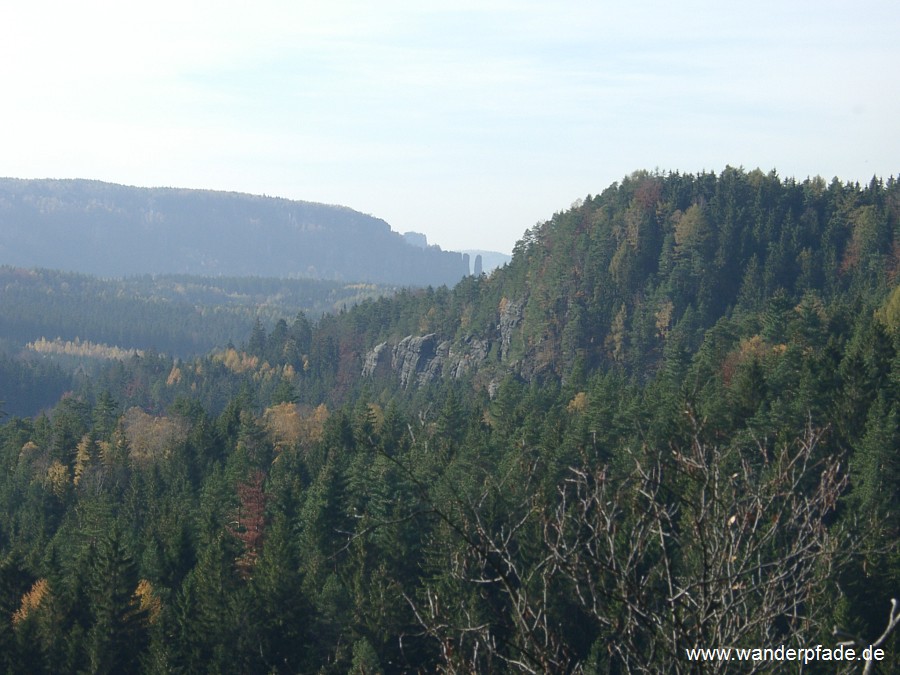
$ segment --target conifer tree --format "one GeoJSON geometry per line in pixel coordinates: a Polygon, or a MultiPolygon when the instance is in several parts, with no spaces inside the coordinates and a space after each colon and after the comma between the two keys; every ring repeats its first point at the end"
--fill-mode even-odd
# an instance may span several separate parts
{"type": "Polygon", "coordinates": [[[147,610],[141,607],[140,599],[136,594],[139,580],[136,565],[118,528],[115,527],[97,542],[91,565],[89,597],[91,614],[91,624],[86,637],[87,660],[92,673],[112,673],[133,672],[137,670],[142,651],[146,648],[148,619],[147,610]]]}

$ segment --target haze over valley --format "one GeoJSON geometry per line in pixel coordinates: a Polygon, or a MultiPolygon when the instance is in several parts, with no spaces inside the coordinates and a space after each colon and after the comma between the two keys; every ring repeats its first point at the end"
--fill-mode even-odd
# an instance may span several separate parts
{"type": "Polygon", "coordinates": [[[248,276],[281,277],[422,286],[452,284],[471,272],[468,257],[433,246],[413,246],[382,220],[342,207],[241,194],[179,189],[136,188],[85,180],[34,180],[0,179],[0,259],[4,264],[75,271],[104,277],[149,274],[188,274],[208,276],[248,276]]]}

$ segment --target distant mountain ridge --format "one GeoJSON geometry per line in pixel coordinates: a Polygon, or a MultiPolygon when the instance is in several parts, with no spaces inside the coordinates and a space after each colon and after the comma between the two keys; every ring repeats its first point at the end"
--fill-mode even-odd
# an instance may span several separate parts
{"type": "Polygon", "coordinates": [[[383,220],[346,207],[229,192],[167,188],[140,188],[88,180],[33,180],[0,178],[0,263],[28,267],[43,267],[106,276],[145,274],[183,274],[309,278],[421,286],[454,284],[470,272],[462,254],[430,246],[423,248],[410,245],[383,220]]]}

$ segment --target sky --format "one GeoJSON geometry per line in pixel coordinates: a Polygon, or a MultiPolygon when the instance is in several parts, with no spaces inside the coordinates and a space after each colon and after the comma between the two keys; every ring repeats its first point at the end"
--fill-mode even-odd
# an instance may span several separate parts
{"type": "Polygon", "coordinates": [[[532,2],[524,0],[235,1],[9,0],[0,11],[0,176],[27,178],[87,178],[131,185],[228,190],[348,206],[387,220],[395,231],[417,230],[445,249],[482,249],[509,252],[526,229],[637,170],[719,172],[727,166],[762,169],[800,180],[813,175],[859,182],[900,174],[900,6],[896,0],[780,0],[578,1],[532,2]]]}

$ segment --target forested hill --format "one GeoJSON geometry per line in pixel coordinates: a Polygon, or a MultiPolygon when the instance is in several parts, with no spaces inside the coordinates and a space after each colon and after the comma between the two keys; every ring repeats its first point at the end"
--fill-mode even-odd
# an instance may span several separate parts
{"type": "Polygon", "coordinates": [[[421,248],[410,245],[383,220],[342,207],[234,193],[164,188],[138,188],[85,180],[34,180],[0,179],[0,264],[61,269],[103,276],[169,273],[204,275],[296,277],[423,286],[453,284],[470,271],[461,254],[434,247],[421,248]]]}
{"type": "MultiPolygon", "coordinates": [[[[665,369],[678,374],[702,351],[710,367],[728,370],[758,350],[825,345],[839,335],[846,340],[863,320],[900,334],[900,291],[896,291],[900,261],[900,186],[895,179],[873,179],[868,186],[812,178],[801,182],[767,173],[728,168],[718,175],[636,173],[528,230],[515,248],[512,262],[488,275],[466,277],[453,288],[406,289],[394,296],[365,300],[348,311],[322,318],[309,335],[305,324],[289,331],[291,315],[269,334],[258,335],[244,347],[262,370],[275,365],[292,368],[292,386],[303,403],[338,405],[351,401],[361,391],[414,391],[431,384],[461,382],[493,395],[509,377],[525,382],[577,385],[598,373],[614,371],[638,382],[649,382],[665,369]]],[[[157,390],[158,400],[136,397],[132,402],[163,410],[179,395],[199,390],[219,392],[203,402],[215,408],[223,404],[232,385],[206,381],[217,371],[198,367],[194,376],[187,371],[180,386],[157,390]]],[[[261,328],[267,332],[276,319],[268,312],[261,328]]],[[[98,336],[95,340],[133,345],[118,338],[98,336]]]]}
{"type": "MultiPolygon", "coordinates": [[[[53,409],[0,423],[0,671],[12,673],[551,673],[556,674],[785,672],[784,662],[697,662],[688,655],[695,648],[804,648],[878,647],[881,661],[803,664],[804,673],[894,672],[900,650],[897,592],[900,587],[900,185],[893,179],[861,185],[815,179],[797,181],[729,168],[718,174],[634,174],[526,232],[508,266],[446,288],[402,291],[311,322],[302,315],[254,324],[247,341],[184,360],[149,350],[121,358],[110,348],[90,367],[64,373],[43,341],[20,360],[0,361],[0,413],[18,409],[25,391],[56,392],[53,409]]],[[[43,283],[29,298],[56,306],[63,284],[43,283]]]]}
{"type": "Polygon", "coordinates": [[[343,351],[357,360],[346,368],[374,376],[390,373],[404,384],[478,371],[486,380],[512,372],[527,380],[547,376],[560,378],[601,368],[620,368],[642,379],[655,373],[667,352],[689,355],[698,349],[707,330],[723,319],[745,321],[744,329],[782,337],[784,323],[798,315],[808,322],[835,316],[844,311],[874,310],[895,285],[900,267],[900,186],[895,179],[873,180],[868,186],[813,178],[801,182],[761,172],[728,168],[719,175],[636,173],[529,230],[515,248],[512,263],[488,278],[469,278],[451,291],[412,293],[397,301],[378,300],[356,308],[352,322],[364,332],[342,338],[354,346],[343,351]]]}

